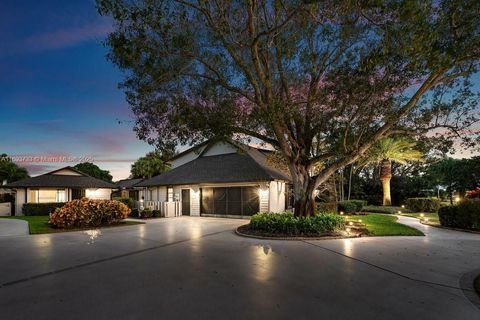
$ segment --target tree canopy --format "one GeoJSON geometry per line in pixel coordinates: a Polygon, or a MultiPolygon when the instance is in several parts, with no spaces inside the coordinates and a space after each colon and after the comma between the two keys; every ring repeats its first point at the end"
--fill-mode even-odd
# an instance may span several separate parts
{"type": "Polygon", "coordinates": [[[103,180],[108,182],[112,182],[112,176],[108,170],[103,170],[101,169],[96,165],[92,163],[88,162],[84,162],[75,165],[74,168],[82,172],[98,179],[103,180]]]}
{"type": "Polygon", "coordinates": [[[337,170],[358,160],[376,141],[394,134],[423,135],[433,132],[430,136],[451,147],[453,138],[461,136],[470,147],[479,133],[469,130],[478,119],[477,99],[468,77],[477,72],[480,55],[480,3],[474,0],[406,1],[296,1],[292,0],[206,1],[182,0],[161,1],[97,0],[99,13],[114,17],[116,27],[107,40],[110,51],[109,58],[126,73],[126,78],[122,85],[136,118],[135,130],[140,138],[158,146],[175,143],[193,143],[214,137],[233,137],[237,139],[257,139],[276,148],[287,161],[294,186],[296,214],[308,215],[314,212],[313,191],[337,170]]]}
{"type": "Polygon", "coordinates": [[[155,176],[170,170],[170,165],[166,162],[170,156],[163,153],[156,151],[147,153],[144,157],[140,157],[131,167],[131,174],[132,178],[151,178],[155,176]]]}
{"type": "Polygon", "coordinates": [[[5,154],[0,154],[0,186],[5,180],[9,183],[23,179],[27,178],[29,177],[28,172],[25,168],[20,167],[16,164],[5,154]]]}

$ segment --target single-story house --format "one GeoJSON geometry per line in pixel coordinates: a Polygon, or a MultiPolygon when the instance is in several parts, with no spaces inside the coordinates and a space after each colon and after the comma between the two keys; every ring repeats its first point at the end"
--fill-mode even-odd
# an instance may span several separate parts
{"type": "Polygon", "coordinates": [[[66,167],[38,176],[24,179],[10,183],[4,186],[14,190],[16,194],[15,205],[15,215],[22,215],[22,208],[24,203],[43,203],[64,202],[85,197],[92,199],[111,199],[111,194],[113,189],[117,189],[116,185],[90,176],[71,167],[66,167]]]}
{"type": "Polygon", "coordinates": [[[213,141],[206,141],[175,156],[171,161],[172,170],[136,184],[135,188],[140,188],[140,206],[162,211],[165,216],[176,216],[180,215],[234,217],[250,216],[260,211],[281,212],[289,207],[289,185],[291,180],[288,172],[280,169],[272,164],[267,156],[273,152],[230,141],[223,142],[213,141]]]}
{"type": "Polygon", "coordinates": [[[141,178],[133,178],[129,179],[125,179],[115,182],[118,188],[118,190],[113,193],[112,192],[112,197],[117,197],[130,198],[135,200],[139,200],[139,190],[134,186],[137,184],[143,181],[145,179],[141,178]]]}

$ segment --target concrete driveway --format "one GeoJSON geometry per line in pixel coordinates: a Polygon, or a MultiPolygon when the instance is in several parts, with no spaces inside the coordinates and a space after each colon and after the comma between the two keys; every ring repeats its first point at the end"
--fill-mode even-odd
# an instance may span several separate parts
{"type": "Polygon", "coordinates": [[[480,310],[475,304],[478,300],[469,286],[474,270],[480,271],[480,235],[438,229],[420,225],[414,219],[401,217],[402,222],[416,226],[426,233],[427,237],[395,237],[316,241],[267,241],[244,238],[234,235],[232,229],[246,222],[241,220],[183,217],[150,221],[146,224],[93,231],[31,236],[0,237],[0,318],[6,319],[286,319],[480,319],[480,310]]]}
{"type": "Polygon", "coordinates": [[[29,235],[28,224],[26,221],[16,219],[0,218],[0,237],[7,236],[12,237],[10,236],[29,235]]]}

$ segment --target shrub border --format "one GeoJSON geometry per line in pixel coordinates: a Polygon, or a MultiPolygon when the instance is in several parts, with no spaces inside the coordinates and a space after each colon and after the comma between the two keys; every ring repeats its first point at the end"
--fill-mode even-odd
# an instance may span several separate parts
{"type": "Polygon", "coordinates": [[[439,224],[434,224],[426,223],[418,219],[421,224],[423,225],[435,227],[441,229],[450,230],[454,231],[465,232],[475,234],[480,234],[480,230],[474,230],[455,228],[443,226],[439,224]]]}
{"type": "Polygon", "coordinates": [[[304,237],[297,236],[293,236],[287,237],[283,236],[279,237],[269,236],[256,235],[245,233],[239,230],[241,228],[250,225],[246,224],[238,227],[234,230],[234,233],[239,236],[250,238],[265,240],[287,240],[291,241],[314,240],[322,240],[345,239],[369,237],[371,236],[366,235],[354,236],[356,235],[348,236],[344,236],[340,235],[336,236],[329,235],[321,236],[304,237]]]}

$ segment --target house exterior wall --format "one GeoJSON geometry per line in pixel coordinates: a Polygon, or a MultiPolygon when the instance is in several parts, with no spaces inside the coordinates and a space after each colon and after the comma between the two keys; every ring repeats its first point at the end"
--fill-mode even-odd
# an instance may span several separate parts
{"type": "Polygon", "coordinates": [[[85,196],[90,199],[103,200],[110,200],[112,191],[111,189],[101,188],[97,189],[86,189],[85,196]]]}
{"type": "Polygon", "coordinates": [[[279,213],[285,211],[286,185],[284,181],[272,181],[269,185],[269,211],[272,212],[279,213]]]}
{"type": "Polygon", "coordinates": [[[204,157],[209,156],[213,156],[227,154],[235,153],[239,150],[230,144],[222,142],[218,142],[206,150],[205,151],[202,155],[204,157]]]}
{"type": "MultiPolygon", "coordinates": [[[[201,212],[201,200],[200,189],[207,187],[228,187],[253,186],[258,187],[259,193],[259,208],[260,212],[274,212],[279,213],[285,211],[285,190],[286,185],[284,181],[273,181],[269,183],[263,182],[258,182],[244,183],[240,182],[236,183],[213,183],[197,185],[177,185],[173,186],[174,199],[178,199],[181,204],[182,189],[190,189],[190,216],[200,216],[201,212]]],[[[151,187],[140,190],[140,199],[143,195],[145,201],[152,201],[167,202],[167,186],[160,186],[158,187],[151,187]]]]}
{"type": "Polygon", "coordinates": [[[15,215],[23,215],[22,213],[22,209],[24,202],[25,204],[26,189],[18,189],[16,190],[15,209],[15,215]]]}
{"type": "Polygon", "coordinates": [[[186,163],[196,159],[205,148],[205,146],[202,147],[191,151],[178,158],[173,160],[171,164],[172,168],[173,169],[186,163]]]}

